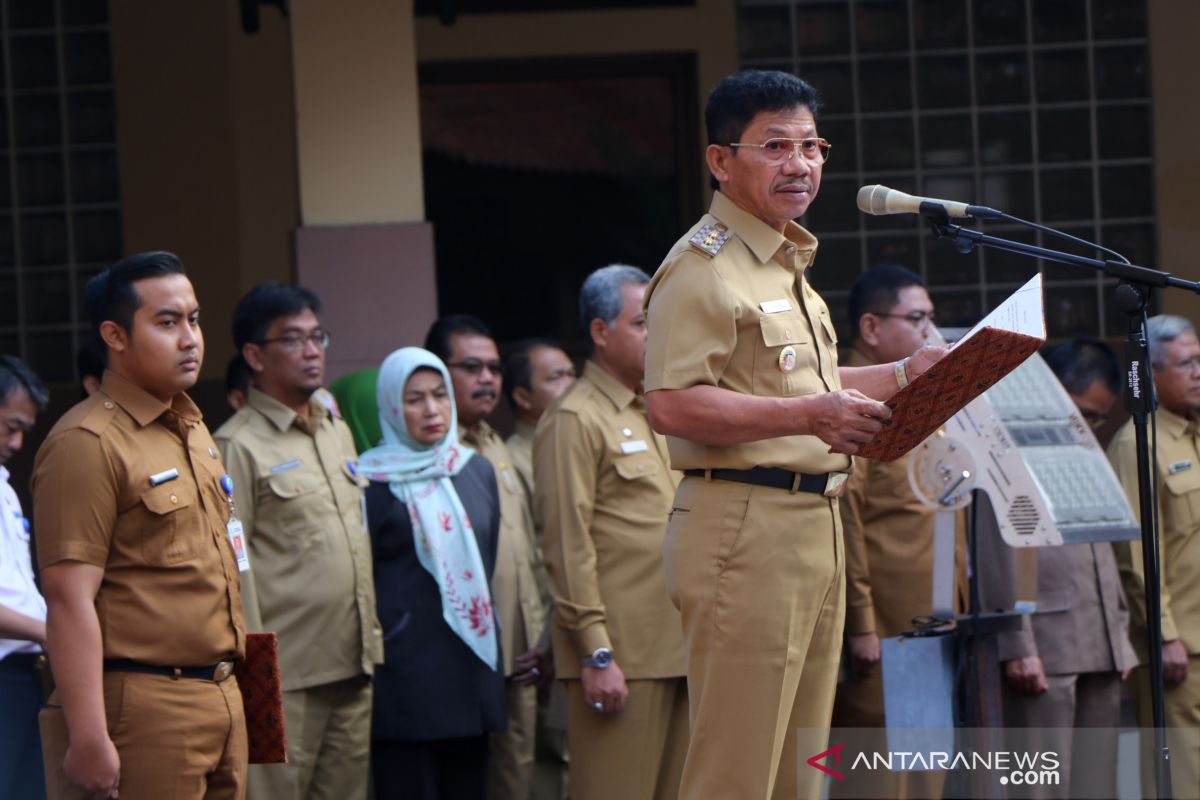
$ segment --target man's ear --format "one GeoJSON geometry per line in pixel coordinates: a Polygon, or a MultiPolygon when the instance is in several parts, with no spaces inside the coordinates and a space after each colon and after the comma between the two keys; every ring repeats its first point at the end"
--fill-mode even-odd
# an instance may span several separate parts
{"type": "Polygon", "coordinates": [[[261,349],[259,345],[252,343],[245,343],[242,348],[242,356],[249,366],[253,373],[261,373],[264,368],[261,349]]]}
{"type": "Polygon", "coordinates": [[[591,321],[588,328],[590,336],[595,348],[599,349],[602,345],[606,345],[610,330],[607,324],[601,318],[596,318],[591,321]]]}
{"type": "Polygon", "coordinates": [[[729,180],[728,159],[733,157],[733,149],[714,144],[706,146],[705,155],[706,163],[713,177],[720,183],[725,183],[729,180]]]}
{"type": "Polygon", "coordinates": [[[859,340],[873,348],[878,346],[880,339],[880,330],[881,322],[879,318],[872,314],[868,313],[860,316],[858,326],[859,340]]]}
{"type": "Polygon", "coordinates": [[[531,394],[529,390],[519,386],[514,388],[512,393],[513,401],[519,410],[529,411],[532,407],[531,394]]]}
{"type": "Polygon", "coordinates": [[[103,321],[99,328],[99,333],[102,340],[108,348],[119,353],[123,353],[127,349],[129,340],[129,333],[122,326],[111,320],[103,321]]]}

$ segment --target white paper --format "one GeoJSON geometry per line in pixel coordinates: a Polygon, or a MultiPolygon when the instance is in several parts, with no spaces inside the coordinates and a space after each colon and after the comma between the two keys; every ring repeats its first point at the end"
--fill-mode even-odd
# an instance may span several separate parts
{"type": "Polygon", "coordinates": [[[1042,277],[1040,272],[1006,299],[953,345],[949,348],[953,350],[981,330],[988,327],[1010,331],[1045,340],[1046,336],[1044,316],[1042,277]]]}

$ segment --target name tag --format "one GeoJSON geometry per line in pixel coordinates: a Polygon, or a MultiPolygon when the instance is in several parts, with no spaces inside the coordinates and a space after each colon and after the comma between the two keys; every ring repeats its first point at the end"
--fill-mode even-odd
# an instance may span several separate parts
{"type": "Polygon", "coordinates": [[[172,468],[149,476],[150,486],[155,487],[179,478],[179,473],[176,468],[172,468]]]}
{"type": "Polygon", "coordinates": [[[276,465],[270,468],[271,474],[276,474],[288,471],[300,467],[302,463],[299,459],[293,459],[293,460],[276,465]]]}
{"type": "Polygon", "coordinates": [[[648,450],[648,446],[645,440],[634,440],[634,441],[621,442],[621,449],[624,454],[631,454],[645,452],[648,450]]]}
{"type": "Polygon", "coordinates": [[[1193,465],[1189,459],[1171,464],[1169,467],[1169,474],[1173,475],[1183,471],[1191,469],[1193,465]]]}
{"type": "Polygon", "coordinates": [[[786,312],[791,310],[791,306],[788,300],[785,298],[781,299],[760,302],[760,308],[765,314],[770,314],[786,312]]]}
{"type": "Polygon", "coordinates": [[[242,524],[238,518],[232,517],[227,524],[227,531],[233,551],[235,555],[239,571],[242,572],[247,572],[250,568],[242,524]]]}

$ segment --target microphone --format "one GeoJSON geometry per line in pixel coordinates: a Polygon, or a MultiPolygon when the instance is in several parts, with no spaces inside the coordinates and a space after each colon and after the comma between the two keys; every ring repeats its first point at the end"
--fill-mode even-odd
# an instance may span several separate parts
{"type": "Polygon", "coordinates": [[[991,208],[952,201],[910,195],[882,185],[871,185],[860,188],[857,197],[857,206],[862,212],[874,215],[884,215],[906,213],[925,214],[958,218],[1000,218],[1002,213],[991,208]]]}

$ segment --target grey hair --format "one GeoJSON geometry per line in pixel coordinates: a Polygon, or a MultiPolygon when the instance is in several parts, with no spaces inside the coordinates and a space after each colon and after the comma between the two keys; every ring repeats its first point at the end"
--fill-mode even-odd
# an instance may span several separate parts
{"type": "Polygon", "coordinates": [[[581,328],[586,338],[590,343],[589,331],[592,320],[601,319],[610,329],[623,309],[621,288],[631,283],[640,286],[648,284],[651,278],[642,270],[636,267],[620,264],[614,264],[596,270],[590,274],[581,287],[579,299],[579,315],[581,328]]]}
{"type": "Polygon", "coordinates": [[[1195,334],[1195,326],[1184,317],[1172,315],[1157,315],[1149,318],[1147,325],[1147,335],[1149,343],[1151,364],[1157,365],[1162,363],[1164,345],[1172,341],[1181,335],[1188,333],[1195,334]]]}

